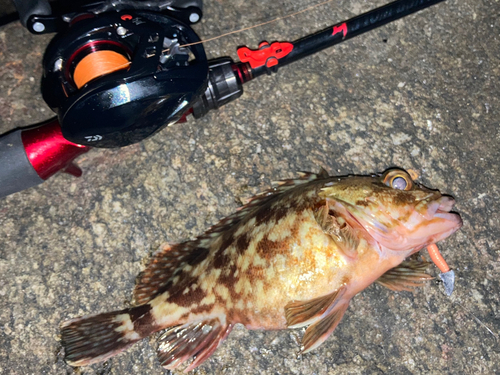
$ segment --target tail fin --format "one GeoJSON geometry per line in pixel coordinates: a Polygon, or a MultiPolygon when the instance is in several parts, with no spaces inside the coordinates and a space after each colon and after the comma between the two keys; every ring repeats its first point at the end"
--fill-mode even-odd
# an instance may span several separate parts
{"type": "Polygon", "coordinates": [[[68,364],[72,366],[81,366],[88,365],[105,360],[123,351],[136,342],[146,337],[155,331],[154,322],[150,312],[151,308],[148,304],[129,309],[107,313],[87,316],[70,320],[61,324],[61,340],[62,344],[65,349],[65,359],[68,364]]]}

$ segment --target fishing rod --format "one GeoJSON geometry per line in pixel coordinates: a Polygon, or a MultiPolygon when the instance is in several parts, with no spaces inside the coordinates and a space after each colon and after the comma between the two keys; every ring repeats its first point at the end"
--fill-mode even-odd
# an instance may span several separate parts
{"type": "Polygon", "coordinates": [[[207,61],[203,43],[191,27],[202,18],[202,0],[168,0],[146,1],[121,0],[62,2],[59,7],[50,5],[47,0],[13,0],[21,22],[33,34],[57,33],[46,49],[43,61],[42,96],[57,117],[41,125],[15,130],[0,137],[0,198],[39,184],[60,171],[81,177],[82,170],[74,163],[74,159],[93,148],[107,148],[122,147],[141,141],[169,125],[185,122],[188,115],[199,118],[243,95],[243,84],[262,75],[275,73],[279,68],[322,50],[436,4],[445,0],[398,0],[292,42],[262,42],[255,51],[245,46],[236,50],[240,61],[234,62],[229,56],[207,61]]]}

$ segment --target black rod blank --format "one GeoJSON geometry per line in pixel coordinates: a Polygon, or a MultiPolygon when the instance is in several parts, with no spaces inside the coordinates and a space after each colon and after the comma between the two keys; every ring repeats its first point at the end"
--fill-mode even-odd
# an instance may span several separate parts
{"type": "Polygon", "coordinates": [[[271,68],[266,67],[265,65],[251,69],[251,76],[254,78],[300,59],[364,33],[421,10],[446,0],[399,0],[391,3],[330,27],[316,33],[307,36],[293,42],[293,50],[287,55],[279,59],[279,63],[271,68]]]}

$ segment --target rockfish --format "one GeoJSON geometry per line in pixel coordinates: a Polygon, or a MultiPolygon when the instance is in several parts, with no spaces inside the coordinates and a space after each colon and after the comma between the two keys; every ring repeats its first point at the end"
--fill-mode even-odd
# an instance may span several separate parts
{"type": "Polygon", "coordinates": [[[428,263],[404,259],[426,246],[446,238],[462,226],[459,214],[451,212],[454,199],[415,183],[405,170],[391,169],[381,175],[365,176],[330,177],[323,170],[320,174],[302,173],[298,179],[280,181],[278,186],[256,196],[234,214],[224,219],[195,240],[166,246],[154,254],[147,267],[139,276],[134,293],[135,307],[112,312],[72,319],[61,324],[61,334],[67,363],[73,366],[83,366],[108,359],[157,331],[166,330],[159,338],[158,355],[161,366],[172,370],[193,357],[186,371],[195,368],[209,357],[238,322],[250,329],[278,329],[308,327],[302,340],[301,351],[305,353],[317,347],[327,339],[339,323],[353,297],[376,281],[392,290],[408,290],[431,277],[423,272],[428,263]]]}

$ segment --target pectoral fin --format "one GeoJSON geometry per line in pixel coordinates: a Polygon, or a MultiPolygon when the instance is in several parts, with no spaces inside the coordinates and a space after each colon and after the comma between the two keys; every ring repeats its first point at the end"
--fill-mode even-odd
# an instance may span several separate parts
{"type": "Polygon", "coordinates": [[[302,340],[302,345],[301,349],[302,353],[306,353],[318,347],[330,336],[341,320],[348,306],[348,303],[343,303],[336,306],[335,309],[322,319],[316,323],[308,327],[302,340]]]}
{"type": "Polygon", "coordinates": [[[315,323],[316,322],[321,319],[332,311],[342,297],[345,291],[344,286],[334,292],[324,296],[310,300],[304,301],[297,301],[289,302],[285,307],[285,316],[288,328],[298,328],[315,323]]]}
{"type": "Polygon", "coordinates": [[[356,234],[357,230],[349,225],[342,216],[335,216],[331,211],[328,201],[325,204],[315,212],[315,216],[316,220],[326,234],[330,236],[340,250],[347,256],[351,258],[355,257],[357,253],[357,248],[359,244],[359,235],[356,234]]]}
{"type": "Polygon", "coordinates": [[[425,273],[425,269],[429,266],[430,263],[421,261],[412,260],[403,262],[398,266],[391,269],[381,276],[376,282],[389,289],[395,291],[412,291],[416,287],[423,286],[423,282],[434,279],[433,277],[425,273]]]}

